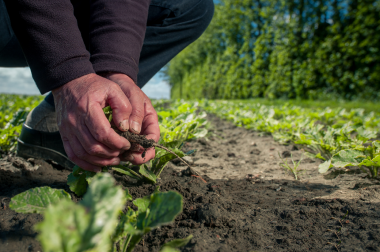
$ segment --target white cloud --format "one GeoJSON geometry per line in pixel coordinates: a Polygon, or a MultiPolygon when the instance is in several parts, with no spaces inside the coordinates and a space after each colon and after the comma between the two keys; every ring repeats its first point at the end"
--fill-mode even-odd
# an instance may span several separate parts
{"type": "Polygon", "coordinates": [[[33,79],[32,78],[31,73],[29,68],[0,68],[0,93],[24,94],[35,95],[41,94],[40,93],[33,79]]]}
{"type": "MultiPolygon", "coordinates": [[[[36,95],[40,94],[40,93],[33,79],[29,68],[0,68],[0,93],[25,94],[32,95],[36,95]]],[[[159,74],[156,74],[144,87],[142,90],[149,98],[156,99],[170,99],[170,86],[162,78],[159,74]]]]}
{"type": "Polygon", "coordinates": [[[149,98],[154,99],[170,99],[170,88],[169,84],[165,81],[157,74],[142,88],[142,90],[149,98]]]}

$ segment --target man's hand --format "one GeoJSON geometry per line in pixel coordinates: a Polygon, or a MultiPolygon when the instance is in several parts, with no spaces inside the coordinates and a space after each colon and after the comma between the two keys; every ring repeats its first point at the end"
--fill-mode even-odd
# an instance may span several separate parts
{"type": "MultiPolygon", "coordinates": [[[[129,149],[131,145],[126,139],[118,135],[111,127],[102,110],[105,106],[110,105],[113,110],[113,120],[120,130],[128,130],[131,124],[131,119],[145,126],[144,132],[151,130],[150,126],[140,120],[140,118],[144,119],[143,114],[145,110],[141,106],[142,102],[136,102],[136,98],[140,99],[141,93],[135,94],[132,89],[128,94],[132,98],[131,104],[128,99],[119,85],[113,82],[95,74],[88,74],[72,81],[52,91],[54,96],[57,115],[57,120],[64,147],[69,159],[85,170],[94,171],[100,171],[100,167],[119,164],[120,160],[119,156],[121,152],[129,149]],[[132,110],[132,104],[140,103],[136,107],[132,110]]],[[[132,125],[139,131],[139,126],[132,125]]],[[[152,124],[151,119],[147,124],[152,124]]],[[[148,157],[151,158],[152,154],[148,157]]]]}
{"type": "MultiPolygon", "coordinates": [[[[127,75],[118,73],[109,73],[103,76],[117,84],[118,84],[128,99],[132,107],[132,111],[129,118],[129,128],[132,132],[145,135],[148,139],[152,139],[156,142],[158,142],[160,135],[157,114],[152,105],[150,100],[132,80],[127,75]]],[[[144,158],[141,157],[142,149],[133,149],[126,151],[119,158],[124,161],[129,161],[135,164],[142,164],[154,158],[155,154],[154,148],[148,149],[144,158]]]]}

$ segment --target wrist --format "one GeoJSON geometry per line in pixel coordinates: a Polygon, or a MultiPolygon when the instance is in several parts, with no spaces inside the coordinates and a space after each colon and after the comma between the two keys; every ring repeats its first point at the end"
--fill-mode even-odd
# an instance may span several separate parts
{"type": "Polygon", "coordinates": [[[110,80],[115,82],[120,81],[127,81],[135,83],[134,82],[132,78],[131,78],[127,75],[123,73],[117,72],[101,72],[99,75],[110,80]]]}
{"type": "Polygon", "coordinates": [[[74,88],[78,86],[80,82],[81,83],[88,83],[90,78],[98,76],[96,74],[92,73],[85,75],[75,79],[63,85],[52,90],[51,91],[54,97],[56,97],[62,90],[67,89],[74,88]]]}

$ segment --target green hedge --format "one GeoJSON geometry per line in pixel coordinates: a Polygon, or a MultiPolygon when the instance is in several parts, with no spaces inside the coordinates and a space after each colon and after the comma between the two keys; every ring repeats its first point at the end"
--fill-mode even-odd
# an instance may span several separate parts
{"type": "Polygon", "coordinates": [[[204,34],[170,62],[165,71],[172,88],[172,98],[219,98],[228,99],[260,97],[275,98],[291,98],[314,99],[324,98],[365,99],[378,99],[380,95],[380,7],[380,0],[370,0],[366,1],[354,0],[343,1],[339,0],[316,1],[294,0],[221,0],[216,6],[214,18],[204,34]]]}

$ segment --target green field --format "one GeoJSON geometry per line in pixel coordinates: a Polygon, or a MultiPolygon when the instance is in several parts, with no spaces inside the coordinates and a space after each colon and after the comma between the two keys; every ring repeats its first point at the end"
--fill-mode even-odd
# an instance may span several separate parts
{"type": "MultiPolygon", "coordinates": [[[[157,111],[161,133],[160,143],[181,157],[192,154],[194,150],[185,153],[180,150],[185,142],[193,138],[209,138],[212,133],[207,132],[210,126],[206,118],[206,113],[212,113],[241,127],[258,132],[264,135],[271,135],[277,141],[284,145],[295,144],[303,147],[309,157],[321,159],[325,161],[319,166],[319,173],[325,173],[333,167],[338,168],[357,166],[374,179],[378,179],[378,169],[380,165],[380,141],[378,141],[380,129],[380,114],[376,103],[329,102],[253,99],[255,100],[200,100],[196,101],[172,100],[154,100],[153,104],[157,111]]],[[[158,186],[152,195],[136,199],[132,202],[138,210],[129,209],[125,212],[120,212],[127,201],[133,198],[127,191],[113,185],[115,181],[108,173],[111,169],[117,174],[135,179],[140,183],[155,184],[159,181],[162,170],[175,156],[167,151],[156,148],[156,157],[148,163],[133,168],[131,164],[118,165],[114,167],[103,167],[103,172],[98,174],[84,170],[76,166],[68,177],[67,184],[75,195],[84,198],[78,203],[72,202],[70,195],[66,191],[45,186],[31,189],[12,198],[10,208],[20,213],[42,213],[46,219],[35,226],[40,233],[38,239],[46,251],[80,251],[84,248],[90,248],[94,251],[117,250],[116,244],[123,247],[122,251],[131,251],[136,244],[140,242],[143,236],[151,230],[171,222],[182,210],[183,198],[176,191],[160,192],[158,186]],[[101,242],[93,243],[94,237],[100,237],[101,242]],[[52,242],[52,234],[60,243],[52,242]],[[102,223],[107,218],[107,224],[102,223]],[[82,230],[87,230],[85,235],[82,230]]],[[[42,100],[42,96],[3,95],[1,97],[1,150],[4,154],[15,153],[17,139],[28,112],[42,100]]],[[[186,244],[192,237],[178,239],[164,245],[161,251],[178,251],[177,248],[186,244]]],[[[105,114],[109,117],[110,110],[105,110],[105,114]]],[[[298,171],[293,171],[296,179],[298,171]]]]}

